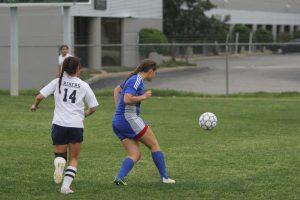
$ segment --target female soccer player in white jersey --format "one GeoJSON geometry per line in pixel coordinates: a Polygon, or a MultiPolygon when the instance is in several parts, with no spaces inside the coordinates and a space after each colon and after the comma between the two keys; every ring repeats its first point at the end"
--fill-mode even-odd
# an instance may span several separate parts
{"type": "Polygon", "coordinates": [[[149,99],[152,95],[151,91],[144,92],[144,80],[151,81],[155,77],[158,66],[154,61],[147,59],[143,61],[127,79],[124,83],[116,87],[114,93],[114,97],[116,105],[116,109],[112,124],[113,130],[118,138],[120,139],[128,155],[124,160],[118,173],[113,182],[117,185],[127,185],[124,179],[133,167],[135,162],[140,161],[141,155],[138,142],[142,143],[150,149],[152,154],[152,158],[160,174],[163,183],[175,183],[175,181],[168,177],[166,169],[164,155],[161,151],[156,137],[149,126],[140,118],[140,109],[141,101],[149,99]]]}
{"type": "Polygon", "coordinates": [[[63,63],[66,58],[71,56],[73,55],[69,54],[69,49],[68,45],[64,45],[66,44],[62,45],[61,45],[59,49],[60,54],[58,58],[58,63],[56,71],[56,78],[59,78],[61,73],[63,63]]]}
{"type": "Polygon", "coordinates": [[[74,57],[69,57],[65,59],[60,77],[53,80],[50,83],[40,90],[40,93],[36,96],[34,104],[31,107],[31,111],[36,111],[40,102],[45,98],[54,93],[55,106],[54,115],[52,123],[52,139],[55,152],[54,167],[55,165],[54,178],[55,183],[61,183],[63,181],[61,188],[61,193],[68,194],[74,192],[69,188],[77,172],[77,167],[81,144],[83,140],[83,125],[84,117],[87,117],[95,112],[98,105],[99,105],[95,96],[89,85],[85,82],[78,78],[80,71],[80,66],[79,59],[74,57]],[[67,160],[67,152],[69,152],[69,165],[67,168],[63,177],[64,168],[67,160]],[[84,101],[89,108],[84,112],[84,101]]]}

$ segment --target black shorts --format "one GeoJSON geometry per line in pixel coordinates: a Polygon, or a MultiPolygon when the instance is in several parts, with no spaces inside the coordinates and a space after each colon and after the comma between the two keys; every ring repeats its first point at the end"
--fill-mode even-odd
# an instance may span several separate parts
{"type": "Polygon", "coordinates": [[[52,124],[52,131],[51,138],[52,136],[53,145],[62,145],[72,143],[72,144],[77,143],[81,143],[83,140],[83,128],[77,128],[69,127],[65,127],[54,124],[52,124]]]}

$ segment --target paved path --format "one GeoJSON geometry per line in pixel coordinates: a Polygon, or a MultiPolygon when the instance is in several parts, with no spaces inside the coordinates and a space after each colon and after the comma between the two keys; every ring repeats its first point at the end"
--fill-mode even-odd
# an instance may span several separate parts
{"type": "MultiPolygon", "coordinates": [[[[262,91],[273,92],[296,91],[300,92],[300,54],[290,54],[286,55],[249,56],[245,57],[230,57],[229,83],[230,93],[242,92],[253,92],[262,91]]],[[[145,84],[149,88],[172,89],[197,92],[212,94],[220,94],[225,93],[225,58],[219,58],[215,59],[211,59],[198,61],[194,61],[198,67],[177,72],[169,72],[159,73],[156,79],[151,83],[145,84]]],[[[92,88],[113,88],[122,78],[118,77],[116,78],[106,78],[101,80],[96,83],[92,84],[92,88]]]]}

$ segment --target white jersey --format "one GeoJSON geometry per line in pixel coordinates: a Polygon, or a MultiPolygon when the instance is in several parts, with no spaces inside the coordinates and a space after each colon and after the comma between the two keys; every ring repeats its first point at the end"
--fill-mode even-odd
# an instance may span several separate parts
{"type": "Polygon", "coordinates": [[[66,127],[83,128],[83,122],[85,117],[84,114],[84,101],[90,109],[99,105],[95,96],[92,90],[88,84],[80,79],[76,77],[72,77],[64,73],[61,84],[61,92],[59,95],[59,78],[56,78],[43,88],[42,88],[40,92],[45,98],[54,93],[55,105],[54,115],[52,123],[61,126],[66,127]]]}
{"type": "Polygon", "coordinates": [[[67,55],[63,57],[62,55],[59,55],[58,59],[58,63],[62,68],[62,65],[64,61],[67,57],[71,57],[73,55],[69,54],[65,54],[67,55]]]}

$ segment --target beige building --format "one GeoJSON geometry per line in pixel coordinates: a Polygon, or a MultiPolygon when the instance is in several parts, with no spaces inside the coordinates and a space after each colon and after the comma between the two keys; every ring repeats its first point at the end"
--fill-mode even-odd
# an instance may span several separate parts
{"type": "MultiPolygon", "coordinates": [[[[135,66],[139,61],[139,59],[136,45],[138,41],[138,33],[143,28],[154,28],[162,30],[162,0],[93,0],[90,5],[78,5],[71,7],[71,53],[81,58],[83,65],[90,68],[100,69],[104,65],[135,66]]],[[[54,78],[55,70],[57,64],[58,48],[63,42],[63,13],[61,7],[47,7],[21,7],[18,9],[19,21],[19,59],[20,89],[38,88],[49,81],[54,78]]],[[[10,85],[10,12],[9,8],[0,7],[0,89],[9,89],[10,85]]]]}

